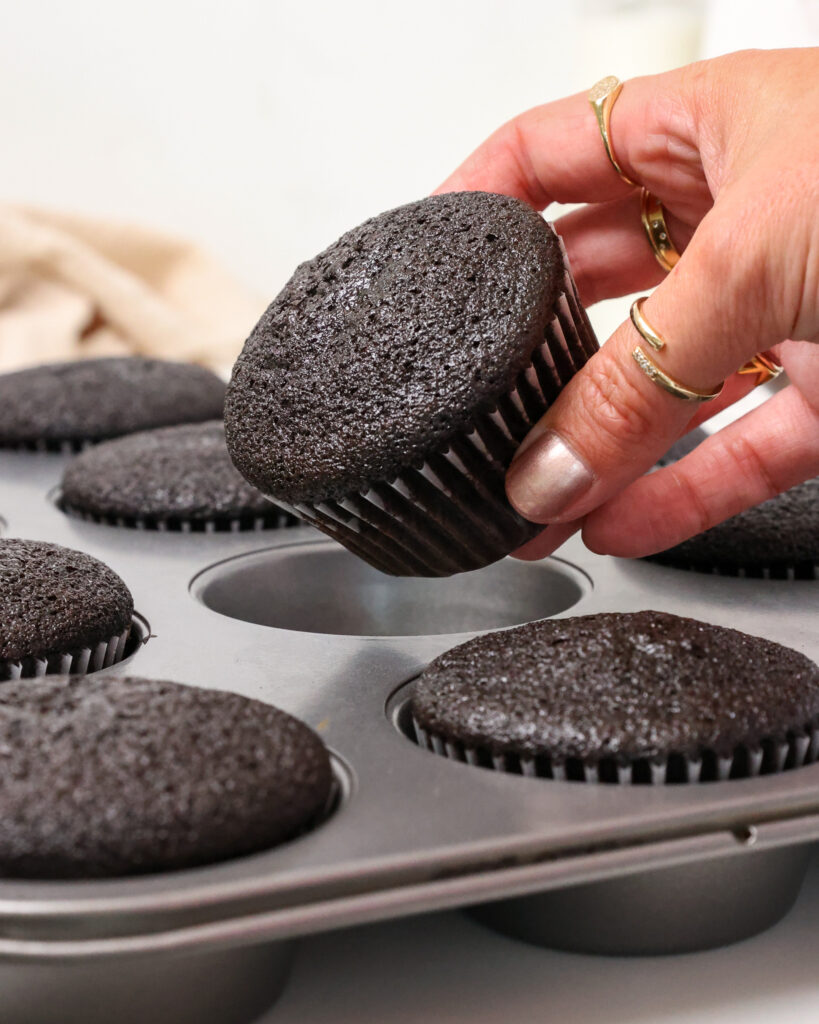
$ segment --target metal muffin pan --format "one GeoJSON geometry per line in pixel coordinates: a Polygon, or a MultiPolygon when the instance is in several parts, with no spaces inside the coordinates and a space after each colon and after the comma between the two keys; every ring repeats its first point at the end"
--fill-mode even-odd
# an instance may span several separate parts
{"type": "Polygon", "coordinates": [[[203,989],[210,993],[208,1021],[246,1021],[280,990],[286,969],[287,940],[311,932],[446,907],[489,904],[480,914],[494,926],[535,941],[605,952],[665,952],[709,946],[748,935],[781,917],[798,893],[810,843],[819,837],[819,765],[754,779],[674,786],[591,785],[517,777],[449,761],[412,744],[396,724],[411,681],[431,658],[477,631],[546,616],[655,608],[765,635],[819,659],[819,584],[726,578],[594,556],[576,538],[544,563],[505,562],[444,581],[384,577],[308,528],[226,534],[144,532],[84,522],[61,513],[52,496],[66,461],[63,456],[0,452],[0,508],[5,536],[24,536],[79,548],[107,562],[129,585],[151,636],[131,657],[111,670],[231,690],[281,706],[318,730],[334,754],[341,793],[336,810],[322,826],[277,849],[204,868],[125,879],[82,882],[0,881],[0,996],[3,1022],[51,1020],[59,1002],[59,1020],[184,1022],[203,1019],[203,989]]]}

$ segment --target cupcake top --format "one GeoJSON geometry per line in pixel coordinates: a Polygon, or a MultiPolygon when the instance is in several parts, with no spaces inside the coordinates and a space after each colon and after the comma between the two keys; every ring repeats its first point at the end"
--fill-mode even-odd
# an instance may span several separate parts
{"type": "Polygon", "coordinates": [[[148,428],[221,418],[226,387],[214,373],[200,366],[136,357],[95,359],[38,366],[0,376],[0,446],[53,445],[94,442],[148,428]]]}
{"type": "Polygon", "coordinates": [[[793,488],[756,507],[749,509],[674,547],[648,557],[658,562],[683,565],[709,572],[714,568],[731,569],[744,569],[752,573],[755,568],[804,567],[814,570],[806,575],[814,575],[819,564],[819,476],[793,488]]]}
{"type": "Polygon", "coordinates": [[[3,777],[0,794],[0,877],[85,878],[122,875],[194,866],[265,849],[286,840],[311,823],[328,802],[331,780],[330,759],[320,739],[305,725],[274,707],[229,693],[152,680],[98,676],[53,677],[0,686],[0,748],[3,752],[3,777]]]}
{"type": "Polygon", "coordinates": [[[560,241],[542,217],[519,200],[495,194],[468,192],[435,196],[380,215],[353,229],[314,259],[300,266],[251,334],[234,369],[225,408],[228,446],[239,471],[266,494],[290,503],[342,496],[422,461],[427,453],[445,447],[449,438],[468,427],[476,414],[491,411],[541,344],[565,278],[560,241]]]}
{"type": "Polygon", "coordinates": [[[38,658],[94,646],[122,633],[130,624],[133,612],[133,598],[121,578],[103,563],[84,553],[52,544],[28,540],[0,539],[0,661],[17,661],[29,657],[38,658]]]}
{"type": "Polygon", "coordinates": [[[801,730],[819,714],[819,667],[802,654],[773,642],[729,629],[652,610],[542,621],[478,637],[436,658],[419,678],[412,699],[412,713],[420,725],[433,734],[496,753],[513,753],[525,757],[578,758],[591,763],[610,758],[624,761],[665,757],[672,753],[695,756],[705,749],[727,757],[740,745],[755,746],[765,738],[783,739],[790,730],[801,730]]]}
{"type": "Polygon", "coordinates": [[[62,483],[62,497],[65,507],[103,517],[142,519],[202,521],[268,515],[276,512],[275,507],[242,478],[231,462],[226,447],[222,422],[212,422],[178,426],[139,433],[104,443],[77,456],[66,468],[62,483]]]}

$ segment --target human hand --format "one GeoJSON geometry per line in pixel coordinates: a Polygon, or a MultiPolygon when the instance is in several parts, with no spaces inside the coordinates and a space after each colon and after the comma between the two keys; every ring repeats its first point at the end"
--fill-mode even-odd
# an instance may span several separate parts
{"type": "Polygon", "coordinates": [[[515,195],[540,210],[553,201],[590,204],[557,220],[584,305],[659,285],[642,308],[647,320],[668,342],[655,362],[674,379],[705,392],[727,379],[719,399],[695,408],[650,382],[631,356],[642,339],[628,319],[570,383],[523,442],[507,475],[508,500],[528,519],[553,526],[516,553],[523,558],[544,557],[582,523],[584,543],[594,551],[633,558],[662,550],[819,473],[819,347],[819,281],[819,49],[744,52],[626,83],[612,110],[610,136],[615,156],[627,177],[644,186],[663,203],[672,240],[683,255],[668,277],[657,262],[641,225],[640,190],[623,182],[609,162],[586,93],[537,107],[507,123],[485,142],[437,191],[482,190],[515,195]],[[754,379],[735,372],[756,354],[767,351],[783,366],[791,383],[759,407],[716,433],[678,463],[644,476],[676,439],[748,392],[754,379]]]}

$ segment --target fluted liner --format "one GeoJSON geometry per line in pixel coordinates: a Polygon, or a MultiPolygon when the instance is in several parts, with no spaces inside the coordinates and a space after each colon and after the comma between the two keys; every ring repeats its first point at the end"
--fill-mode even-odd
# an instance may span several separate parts
{"type": "Polygon", "coordinates": [[[662,758],[623,760],[612,757],[590,762],[577,758],[556,759],[546,755],[528,758],[514,753],[496,754],[486,749],[443,738],[424,728],[414,717],[410,716],[414,737],[418,745],[439,755],[468,764],[506,773],[552,780],[615,784],[643,784],[698,783],[755,777],[798,768],[816,761],[819,756],[819,720],[813,720],[800,729],[787,732],[785,738],[766,738],[756,746],[739,745],[730,756],[720,756],[711,750],[704,749],[695,757],[674,753],[662,758]]]}
{"type": "Polygon", "coordinates": [[[646,561],[686,571],[739,578],[790,580],[819,580],[819,565],[812,561],[805,560],[787,564],[740,566],[730,563],[722,563],[706,564],[679,558],[671,554],[661,553],[646,557],[646,561]]]}
{"type": "Polygon", "coordinates": [[[58,508],[70,517],[93,523],[122,528],[161,532],[190,533],[233,533],[288,528],[302,525],[302,520],[296,515],[272,504],[269,512],[259,515],[226,516],[195,520],[178,517],[161,518],[152,516],[128,517],[96,514],[72,505],[58,495],[55,502],[58,508]]]}
{"type": "Polygon", "coordinates": [[[0,440],[0,450],[35,453],[67,454],[77,454],[94,445],[96,442],[85,440],[64,439],[60,440],[38,439],[34,441],[20,441],[0,440]]]}
{"type": "Polygon", "coordinates": [[[92,647],[84,647],[68,652],[51,653],[38,657],[27,657],[16,661],[0,660],[0,681],[6,681],[29,678],[35,678],[53,674],[80,675],[110,667],[124,659],[131,628],[130,624],[122,633],[100,642],[92,647]]]}

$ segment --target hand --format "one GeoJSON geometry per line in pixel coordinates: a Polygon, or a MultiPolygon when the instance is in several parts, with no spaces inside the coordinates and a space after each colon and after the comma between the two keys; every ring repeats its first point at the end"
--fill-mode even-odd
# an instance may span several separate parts
{"type": "Polygon", "coordinates": [[[518,552],[519,557],[543,557],[581,523],[585,542],[593,551],[631,557],[662,550],[819,473],[819,348],[819,285],[819,49],[742,52],[661,75],[628,80],[612,109],[610,134],[613,150],[625,174],[662,200],[673,243],[684,254],[669,276],[657,264],[641,224],[639,190],[625,184],[610,164],[585,93],[529,110],[497,131],[438,190],[488,190],[517,196],[540,210],[553,201],[590,204],[557,220],[584,304],[658,286],[642,308],[649,323],[667,339],[661,369],[689,387],[708,391],[727,378],[721,398],[696,408],[665,392],[642,373],[630,354],[642,340],[628,320],[576,376],[522,443],[507,476],[507,496],[522,515],[535,522],[557,524],[518,552]],[[677,438],[749,391],[754,378],[733,375],[751,357],[768,349],[785,368],[790,384],[758,408],[715,434],[677,464],[643,476],[677,438]]]}

